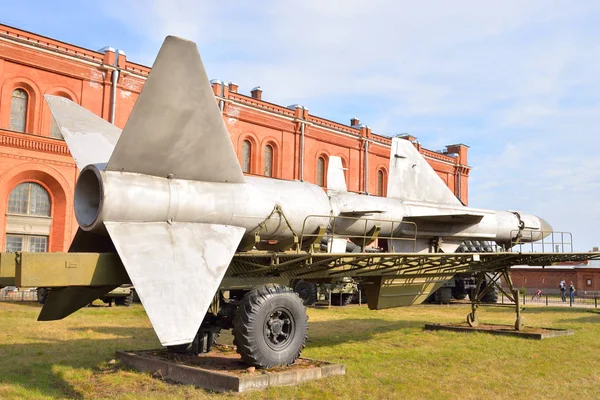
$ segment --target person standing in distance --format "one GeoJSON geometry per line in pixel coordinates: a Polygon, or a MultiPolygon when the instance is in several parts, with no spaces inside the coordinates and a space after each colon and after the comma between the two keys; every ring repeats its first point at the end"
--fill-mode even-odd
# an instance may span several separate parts
{"type": "Polygon", "coordinates": [[[561,294],[561,298],[563,302],[566,302],[566,283],[564,279],[562,277],[559,283],[559,287],[561,294]]]}
{"type": "Polygon", "coordinates": [[[571,281],[569,286],[570,298],[571,303],[575,302],[574,301],[574,297],[575,293],[576,290],[574,285],[572,281],[571,281]]]}

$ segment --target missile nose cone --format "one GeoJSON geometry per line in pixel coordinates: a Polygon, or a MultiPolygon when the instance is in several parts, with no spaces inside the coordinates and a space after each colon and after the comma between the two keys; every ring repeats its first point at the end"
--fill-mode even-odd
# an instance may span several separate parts
{"type": "Polygon", "coordinates": [[[553,231],[553,229],[551,225],[545,220],[543,218],[537,217],[539,219],[540,225],[540,229],[542,233],[542,237],[544,238],[550,235],[553,231]]]}

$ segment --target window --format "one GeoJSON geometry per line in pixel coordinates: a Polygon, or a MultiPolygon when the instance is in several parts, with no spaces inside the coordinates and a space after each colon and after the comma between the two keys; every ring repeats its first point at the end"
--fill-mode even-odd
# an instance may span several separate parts
{"type": "Polygon", "coordinates": [[[265,145],[264,156],[264,176],[270,177],[272,176],[273,162],[273,148],[271,145],[267,145],[266,147],[265,145]]]}
{"type": "Polygon", "coordinates": [[[9,252],[25,251],[32,252],[47,252],[48,237],[46,236],[22,235],[6,234],[6,251],[9,252]]]}
{"type": "Polygon", "coordinates": [[[384,184],[384,174],[382,170],[378,170],[377,175],[377,195],[379,196],[383,196],[384,194],[384,188],[383,190],[384,184]]]}
{"type": "Polygon", "coordinates": [[[57,123],[54,117],[52,115],[51,120],[50,137],[53,138],[64,140],[63,136],[57,123]]]}
{"type": "Polygon", "coordinates": [[[325,160],[322,156],[318,158],[317,167],[317,184],[322,187],[325,186],[325,160]]]}
{"type": "Polygon", "coordinates": [[[50,200],[48,192],[39,184],[31,182],[26,182],[19,185],[11,192],[9,197],[8,212],[10,214],[15,214],[35,216],[50,216],[50,200]]]}
{"type": "Polygon", "coordinates": [[[22,89],[15,89],[12,94],[11,108],[10,119],[10,125],[9,129],[14,131],[21,132],[25,132],[27,115],[28,99],[28,95],[26,91],[22,89]]]}
{"type": "Polygon", "coordinates": [[[250,172],[251,160],[251,145],[250,141],[246,140],[244,140],[242,144],[242,169],[244,173],[248,173],[250,172]]]}

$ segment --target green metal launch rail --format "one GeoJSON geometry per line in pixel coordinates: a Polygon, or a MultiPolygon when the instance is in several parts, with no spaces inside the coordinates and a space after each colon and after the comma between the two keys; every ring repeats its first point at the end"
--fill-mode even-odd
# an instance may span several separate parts
{"type": "MultiPolygon", "coordinates": [[[[492,252],[486,253],[328,253],[249,251],[236,253],[221,286],[228,289],[247,289],[259,284],[272,283],[289,284],[294,278],[316,281],[345,276],[360,279],[365,285],[369,309],[380,309],[419,304],[455,274],[469,272],[476,274],[479,283],[471,298],[472,310],[467,319],[470,324],[478,324],[476,311],[485,293],[495,287],[515,303],[517,315],[516,330],[523,326],[519,298],[510,278],[510,267],[515,265],[546,266],[561,262],[600,259],[600,252],[573,253],[492,252]],[[483,274],[491,276],[492,284],[482,288],[483,274]]],[[[117,253],[38,253],[18,252],[14,253],[0,253],[0,286],[35,287],[47,287],[53,290],[74,286],[97,287],[117,286],[131,283],[117,253]]]]}

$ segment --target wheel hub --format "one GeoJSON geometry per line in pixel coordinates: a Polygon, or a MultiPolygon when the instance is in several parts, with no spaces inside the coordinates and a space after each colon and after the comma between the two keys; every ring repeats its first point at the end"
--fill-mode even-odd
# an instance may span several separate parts
{"type": "Polygon", "coordinates": [[[267,318],[265,322],[265,338],[268,345],[274,349],[280,349],[286,347],[289,342],[290,342],[293,330],[293,321],[288,311],[284,309],[276,309],[267,318]]]}

